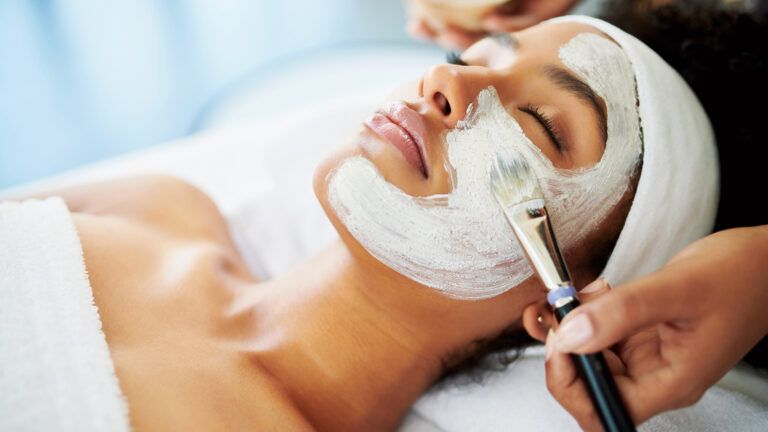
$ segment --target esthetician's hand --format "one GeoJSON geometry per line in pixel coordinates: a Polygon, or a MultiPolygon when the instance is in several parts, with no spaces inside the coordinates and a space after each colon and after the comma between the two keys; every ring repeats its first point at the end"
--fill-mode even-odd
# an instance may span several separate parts
{"type": "Polygon", "coordinates": [[[464,49],[486,35],[489,32],[513,32],[527,28],[547,19],[561,15],[575,4],[578,0],[511,0],[495,8],[482,19],[481,30],[472,30],[449,24],[443,24],[441,30],[429,24],[430,20],[436,20],[433,15],[429,20],[423,15],[428,13],[432,6],[426,0],[408,0],[406,4],[408,16],[407,28],[409,33],[415,37],[432,41],[448,49],[464,49]]]}
{"type": "Polygon", "coordinates": [[[603,350],[607,361],[632,418],[638,424],[663,411],[692,405],[754,346],[768,333],[768,226],[724,230],[695,242],[675,256],[666,266],[653,274],[611,290],[601,278],[585,288],[580,295],[583,304],[568,315],[556,331],[547,338],[546,376],[548,388],[561,405],[588,431],[600,431],[601,427],[584,388],[569,357],[565,352],[590,353],[603,350]]]}

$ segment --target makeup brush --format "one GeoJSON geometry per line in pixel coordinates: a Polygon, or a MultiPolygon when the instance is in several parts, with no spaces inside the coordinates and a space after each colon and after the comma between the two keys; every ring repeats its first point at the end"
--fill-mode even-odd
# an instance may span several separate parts
{"type": "MultiPolygon", "coordinates": [[[[572,282],[564,259],[558,246],[542,193],[537,179],[526,160],[520,154],[511,151],[497,155],[489,170],[491,190],[502,208],[506,218],[540,279],[548,290],[547,300],[552,307],[558,322],[579,305],[576,290],[572,282]]],[[[584,383],[603,426],[606,431],[635,431],[634,425],[623,403],[615,383],[602,353],[584,355],[580,354],[571,356],[584,383]]]]}

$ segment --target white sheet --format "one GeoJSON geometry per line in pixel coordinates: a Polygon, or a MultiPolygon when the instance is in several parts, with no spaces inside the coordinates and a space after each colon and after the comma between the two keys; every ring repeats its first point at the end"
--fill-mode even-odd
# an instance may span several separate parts
{"type": "MultiPolygon", "coordinates": [[[[545,383],[543,347],[537,347],[528,351],[524,357],[511,365],[507,372],[489,375],[489,379],[481,386],[472,384],[457,388],[430,393],[416,403],[415,410],[421,418],[428,419],[431,425],[445,431],[507,431],[546,432],[555,430],[568,431],[579,431],[578,425],[557,403],[547,391],[545,383]]],[[[638,428],[642,432],[681,431],[765,431],[768,424],[768,404],[762,403],[743,394],[718,387],[711,388],[698,403],[689,408],[665,413],[650,420],[638,428]]],[[[419,428],[403,428],[407,432],[429,431],[419,428]]]]}
{"type": "MultiPolygon", "coordinates": [[[[316,202],[311,189],[311,178],[315,164],[330,148],[344,143],[347,137],[355,131],[364,117],[375,109],[386,93],[382,91],[335,99],[285,115],[261,119],[250,124],[207,133],[151,150],[87,168],[24,188],[28,190],[107,177],[150,172],[161,172],[179,176],[197,185],[213,197],[229,221],[241,247],[254,271],[264,276],[280,273],[305,256],[321,248],[336,236],[316,202]]],[[[543,359],[540,350],[534,350],[505,372],[494,375],[485,385],[450,389],[429,393],[417,403],[400,430],[409,432],[522,430],[527,431],[578,430],[575,423],[548,393],[544,384],[543,359]]],[[[765,430],[768,423],[768,392],[764,391],[766,381],[752,376],[751,382],[763,383],[752,388],[753,394],[765,396],[762,403],[741,394],[720,388],[711,389],[700,402],[693,407],[659,416],[643,427],[642,431],[720,431],[727,430],[742,431],[765,430]]]]}

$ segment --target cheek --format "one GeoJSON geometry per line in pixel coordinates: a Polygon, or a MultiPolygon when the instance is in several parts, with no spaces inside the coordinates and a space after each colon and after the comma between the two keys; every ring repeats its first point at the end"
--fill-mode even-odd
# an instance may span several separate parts
{"type": "Polygon", "coordinates": [[[414,198],[387,181],[367,159],[359,158],[347,161],[336,171],[329,184],[329,203],[345,227],[370,254],[386,266],[416,282],[436,289],[451,297],[476,300],[495,296],[509,289],[531,274],[523,255],[488,186],[488,164],[494,153],[515,140],[516,129],[509,130],[495,121],[507,117],[494,91],[488,89],[478,101],[477,118],[470,127],[458,129],[446,136],[448,156],[455,179],[455,187],[449,195],[414,198]]]}

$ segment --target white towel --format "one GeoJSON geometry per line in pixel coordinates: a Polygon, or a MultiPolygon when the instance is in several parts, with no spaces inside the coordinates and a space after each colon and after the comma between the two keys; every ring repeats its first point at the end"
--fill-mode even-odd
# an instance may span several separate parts
{"type": "Polygon", "coordinates": [[[605,33],[620,45],[632,63],[636,78],[639,107],[643,136],[643,164],[635,196],[622,230],[602,275],[615,287],[658,270],[679,251],[696,240],[709,234],[713,228],[719,199],[719,164],[713,130],[705,112],[697,97],[681,76],[658,55],[638,39],[605,21],[586,16],[564,16],[547,21],[553,23],[577,23],[589,25],[605,33]]]}
{"type": "Polygon", "coordinates": [[[52,198],[42,201],[0,202],[0,431],[129,431],[128,408],[120,389],[87,276],[81,245],[70,213],[61,198],[52,198]]]}
{"type": "MultiPolygon", "coordinates": [[[[557,402],[546,389],[543,346],[530,348],[523,357],[510,365],[507,371],[490,373],[483,385],[472,384],[456,385],[432,390],[416,404],[398,432],[467,432],[512,431],[540,432],[557,431],[580,431],[578,424],[557,402]]],[[[718,386],[709,389],[695,405],[683,409],[665,412],[647,421],[637,429],[641,432],[662,432],[681,431],[714,432],[728,431],[739,432],[764,432],[768,423],[768,405],[756,399],[718,386]]],[[[759,379],[754,374],[751,379],[759,379]]]]}

